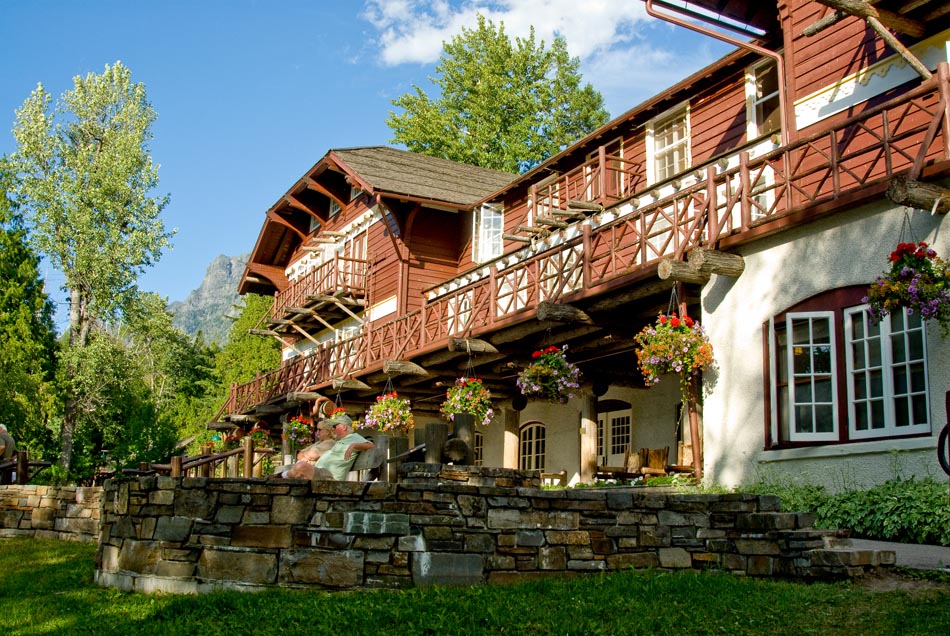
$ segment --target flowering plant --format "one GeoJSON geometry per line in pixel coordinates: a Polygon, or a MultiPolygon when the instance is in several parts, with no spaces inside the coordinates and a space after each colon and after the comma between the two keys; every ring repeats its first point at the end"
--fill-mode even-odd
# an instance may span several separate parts
{"type": "Polygon", "coordinates": [[[376,429],[382,432],[395,431],[405,432],[414,426],[414,419],[410,408],[410,401],[406,398],[399,398],[394,390],[392,393],[388,393],[378,396],[375,403],[370,406],[365,415],[365,426],[376,429]]]}
{"type": "Polygon", "coordinates": [[[255,424],[248,434],[253,439],[253,446],[258,448],[268,446],[270,439],[269,431],[258,424],[255,424]]]}
{"type": "Polygon", "coordinates": [[[240,441],[238,436],[233,433],[229,433],[221,442],[221,451],[228,451],[236,449],[240,446],[240,441]]]}
{"type": "Polygon", "coordinates": [[[490,423],[494,415],[491,403],[491,393],[484,385],[481,379],[461,377],[455,380],[454,386],[449,388],[446,393],[446,398],[441,407],[440,411],[448,420],[454,421],[454,415],[464,413],[471,414],[475,417],[476,423],[486,426],[490,423]]]}
{"type": "Polygon", "coordinates": [[[533,353],[532,357],[535,361],[524,369],[519,375],[516,383],[524,396],[530,398],[536,398],[548,401],[565,403],[574,396],[573,390],[579,388],[581,375],[577,366],[567,361],[565,355],[567,345],[561,348],[551,346],[533,353]]]}
{"type": "Polygon", "coordinates": [[[287,438],[295,448],[301,448],[312,443],[313,437],[312,420],[299,415],[290,419],[286,425],[285,432],[287,438]]]}
{"type": "Polygon", "coordinates": [[[926,242],[910,243],[901,242],[889,256],[890,270],[877,277],[876,281],[869,287],[867,296],[863,300],[869,304],[869,311],[874,319],[881,320],[884,316],[904,308],[919,314],[923,320],[939,320],[944,337],[950,330],[950,266],[939,258],[926,242]]]}
{"type": "Polygon", "coordinates": [[[648,385],[653,385],[659,382],[659,375],[670,373],[679,374],[681,385],[685,389],[691,377],[698,374],[713,363],[713,348],[700,324],[687,316],[681,319],[675,313],[668,316],[660,313],[655,324],[648,325],[634,337],[638,345],[637,354],[640,369],[648,385]]]}

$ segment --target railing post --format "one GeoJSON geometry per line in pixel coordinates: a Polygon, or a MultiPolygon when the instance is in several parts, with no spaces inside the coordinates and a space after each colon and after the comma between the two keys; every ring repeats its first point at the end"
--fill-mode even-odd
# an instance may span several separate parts
{"type": "Polygon", "coordinates": [[[174,478],[178,478],[182,477],[182,464],[183,456],[172,456],[170,462],[170,476],[174,478]]]}
{"type": "Polygon", "coordinates": [[[16,483],[22,485],[29,484],[29,454],[27,450],[22,450],[17,453],[16,460],[16,483]]]}
{"type": "Polygon", "coordinates": [[[243,438],[244,463],[243,477],[248,478],[253,477],[254,451],[253,438],[248,435],[243,438]]]}
{"type": "Polygon", "coordinates": [[[600,145],[598,149],[599,174],[598,179],[598,193],[596,198],[603,202],[607,200],[607,172],[606,149],[606,145],[600,145]]]}
{"type": "Polygon", "coordinates": [[[950,159],[950,72],[948,62],[944,61],[938,64],[937,69],[938,89],[940,96],[940,102],[942,102],[944,107],[943,120],[944,159],[950,159]]]}
{"type": "Polygon", "coordinates": [[[498,268],[496,263],[492,263],[489,267],[489,300],[490,304],[489,321],[489,325],[493,325],[496,321],[496,303],[498,295],[498,268]]]}
{"type": "Polygon", "coordinates": [[[707,237],[708,245],[714,249],[719,236],[718,199],[717,189],[715,180],[716,170],[714,165],[708,165],[706,171],[707,203],[707,237]]]}
{"type": "Polygon", "coordinates": [[[582,225],[582,243],[583,247],[581,256],[582,280],[583,289],[590,289],[592,276],[591,260],[592,240],[592,231],[589,224],[582,225]]]}
{"type": "Polygon", "coordinates": [[[745,151],[739,153],[739,159],[740,195],[739,199],[740,205],[741,230],[749,230],[751,224],[751,181],[749,173],[749,153],[745,151]]]}

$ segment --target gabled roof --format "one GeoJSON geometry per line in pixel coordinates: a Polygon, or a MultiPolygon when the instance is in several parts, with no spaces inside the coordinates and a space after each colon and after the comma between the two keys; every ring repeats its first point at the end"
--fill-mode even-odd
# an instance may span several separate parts
{"type": "Polygon", "coordinates": [[[440,158],[432,157],[384,146],[373,146],[331,150],[327,156],[349,171],[370,188],[373,194],[398,195],[468,206],[501,189],[516,179],[519,175],[464,164],[440,158]]]}

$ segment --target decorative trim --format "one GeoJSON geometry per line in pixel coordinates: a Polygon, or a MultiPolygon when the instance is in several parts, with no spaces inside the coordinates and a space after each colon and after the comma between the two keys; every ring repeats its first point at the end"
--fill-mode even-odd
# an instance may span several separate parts
{"type": "MultiPolygon", "coordinates": [[[[794,106],[797,131],[801,130],[833,115],[844,111],[911,80],[919,76],[899,55],[895,54],[888,58],[848,76],[829,86],[796,101],[794,106]]],[[[950,60],[950,29],[909,47],[910,51],[929,69],[936,69],[938,62],[950,60]]]]}

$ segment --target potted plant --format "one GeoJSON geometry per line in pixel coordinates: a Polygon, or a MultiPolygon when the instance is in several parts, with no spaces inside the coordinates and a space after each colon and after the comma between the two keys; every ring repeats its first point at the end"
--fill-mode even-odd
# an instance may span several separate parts
{"type": "Polygon", "coordinates": [[[406,398],[399,398],[396,391],[377,396],[376,402],[369,407],[365,414],[365,427],[373,428],[381,432],[399,432],[404,433],[414,426],[414,419],[410,407],[410,401],[406,398]]]}
{"type": "Polygon", "coordinates": [[[440,409],[443,416],[450,421],[455,421],[458,414],[472,414],[475,423],[485,426],[489,425],[494,415],[491,402],[491,393],[484,385],[482,379],[461,377],[455,380],[455,384],[446,391],[446,398],[440,409]]]}
{"type": "Polygon", "coordinates": [[[581,373],[577,366],[567,361],[565,354],[567,346],[559,347],[551,346],[533,353],[532,357],[534,361],[519,374],[516,384],[526,398],[531,398],[554,402],[566,403],[569,399],[574,397],[574,390],[580,387],[581,373]]]}
{"type": "Polygon", "coordinates": [[[922,320],[935,320],[939,322],[943,337],[950,333],[950,266],[938,257],[936,253],[926,242],[908,243],[900,242],[889,257],[890,269],[879,276],[869,288],[867,296],[863,300],[869,304],[869,311],[874,319],[881,320],[887,315],[905,308],[920,315],[922,320]]]}
{"type": "Polygon", "coordinates": [[[713,363],[713,348],[700,323],[687,316],[681,319],[675,313],[670,315],[660,314],[654,324],[648,325],[635,336],[639,366],[647,384],[652,386],[658,383],[661,375],[673,373],[679,375],[681,386],[685,393],[693,377],[698,375],[713,363]]]}

